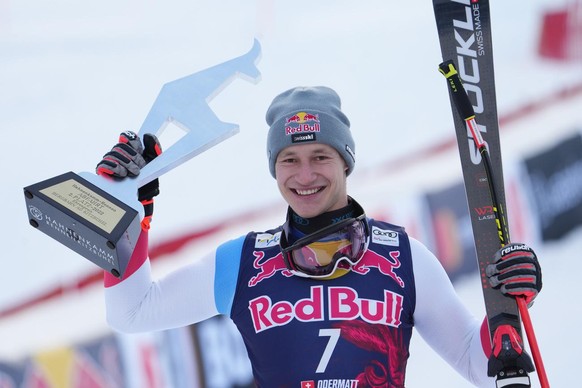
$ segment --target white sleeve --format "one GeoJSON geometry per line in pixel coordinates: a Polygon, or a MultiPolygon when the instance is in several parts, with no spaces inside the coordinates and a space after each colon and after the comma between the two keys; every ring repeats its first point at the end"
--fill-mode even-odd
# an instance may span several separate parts
{"type": "Polygon", "coordinates": [[[446,273],[437,258],[422,244],[415,239],[410,238],[416,290],[416,304],[414,316],[415,326],[422,338],[448,363],[459,373],[468,380],[477,386],[484,387],[495,387],[494,378],[487,377],[487,359],[481,343],[481,322],[471,315],[458,297],[446,273]]]}
{"type": "Polygon", "coordinates": [[[118,331],[132,333],[137,332],[161,330],[184,326],[198,322],[218,314],[215,301],[214,285],[215,275],[215,251],[198,260],[169,274],[165,277],[157,281],[152,281],[151,268],[149,260],[145,261],[138,270],[118,284],[105,288],[105,297],[107,321],[112,328],[118,331]]]}

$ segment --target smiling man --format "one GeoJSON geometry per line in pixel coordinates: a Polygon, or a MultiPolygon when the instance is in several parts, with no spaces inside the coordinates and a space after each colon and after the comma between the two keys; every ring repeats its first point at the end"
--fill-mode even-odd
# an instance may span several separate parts
{"type": "MultiPolygon", "coordinates": [[[[267,144],[269,168],[288,207],[285,224],[263,232],[252,232],[222,244],[208,254],[162,279],[153,281],[147,256],[147,233],[150,222],[144,222],[142,234],[122,280],[105,273],[107,319],[113,328],[127,332],[161,330],[195,323],[219,314],[227,315],[234,321],[246,345],[256,383],[260,387],[404,387],[410,340],[414,328],[441,357],[473,384],[485,387],[495,387],[494,380],[487,376],[487,359],[492,350],[487,328],[469,314],[458,298],[438,259],[423,244],[408,236],[402,227],[367,217],[364,210],[347,192],[347,179],[355,165],[355,145],[350,130],[350,122],[342,111],[339,96],[328,87],[298,87],[286,91],[274,99],[266,114],[269,130],[267,144]]],[[[530,304],[541,289],[541,274],[535,253],[524,244],[512,244],[511,254],[498,253],[496,261],[487,272],[492,285],[509,297],[526,296],[530,304]]],[[[97,167],[97,172],[120,178],[134,174],[161,151],[156,139],[146,135],[145,148],[134,133],[125,132],[111,152],[107,153],[97,167]]],[[[139,196],[146,208],[146,220],[152,215],[152,197],[159,192],[155,184],[140,189],[139,196]]],[[[445,386],[447,382],[435,382],[435,386],[445,386]]]]}
{"type": "Polygon", "coordinates": [[[282,196],[295,212],[305,218],[311,218],[326,212],[339,209],[347,205],[346,178],[347,165],[337,151],[330,146],[321,144],[311,144],[302,146],[291,146],[279,153],[275,165],[277,183],[282,196]]]}

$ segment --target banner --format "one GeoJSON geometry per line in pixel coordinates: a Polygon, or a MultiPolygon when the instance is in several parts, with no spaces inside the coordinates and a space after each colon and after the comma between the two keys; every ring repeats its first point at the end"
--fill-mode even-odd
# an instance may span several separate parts
{"type": "MultiPolygon", "coordinates": [[[[471,220],[469,216],[464,186],[461,181],[452,186],[436,192],[427,193],[425,198],[430,216],[433,239],[431,249],[440,261],[453,283],[461,275],[477,271],[476,251],[472,233],[471,220]]],[[[492,209],[470,209],[485,219],[493,215],[492,209]]]]}
{"type": "Polygon", "coordinates": [[[582,224],[582,137],[579,133],[562,141],[546,151],[529,158],[524,161],[530,183],[532,200],[535,208],[532,213],[537,215],[539,223],[541,237],[543,241],[560,239],[574,229],[582,224]]]}
{"type": "Polygon", "coordinates": [[[239,388],[254,387],[252,372],[246,349],[241,336],[233,322],[225,316],[217,316],[211,319],[201,322],[193,326],[198,349],[197,353],[204,387],[211,388],[228,388],[235,387],[239,388]]]}
{"type": "Polygon", "coordinates": [[[159,332],[130,335],[110,334],[86,343],[65,346],[34,354],[19,363],[0,363],[0,388],[114,388],[137,387],[162,388],[170,387],[177,388],[189,388],[202,386],[196,374],[194,358],[192,352],[192,341],[187,328],[159,332]]]}
{"type": "Polygon", "coordinates": [[[568,3],[564,6],[547,12],[543,15],[541,30],[538,46],[538,52],[541,57],[560,61],[577,60],[582,59],[582,1],[578,0],[568,3]]]}

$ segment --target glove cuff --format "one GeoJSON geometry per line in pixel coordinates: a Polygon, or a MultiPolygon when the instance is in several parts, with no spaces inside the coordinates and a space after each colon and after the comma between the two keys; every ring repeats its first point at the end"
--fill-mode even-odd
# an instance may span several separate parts
{"type": "Polygon", "coordinates": [[[153,198],[148,199],[139,201],[143,204],[144,210],[144,217],[141,222],[141,227],[143,231],[147,231],[150,229],[150,225],[152,218],[154,207],[154,202],[153,198]]]}

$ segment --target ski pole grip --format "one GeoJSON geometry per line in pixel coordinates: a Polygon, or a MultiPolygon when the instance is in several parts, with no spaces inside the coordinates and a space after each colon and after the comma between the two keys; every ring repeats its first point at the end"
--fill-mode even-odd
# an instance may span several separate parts
{"type": "Polygon", "coordinates": [[[452,60],[448,60],[439,65],[439,70],[445,77],[449,86],[454,103],[459,113],[465,121],[475,116],[474,109],[462,84],[462,82],[452,60]]]}

